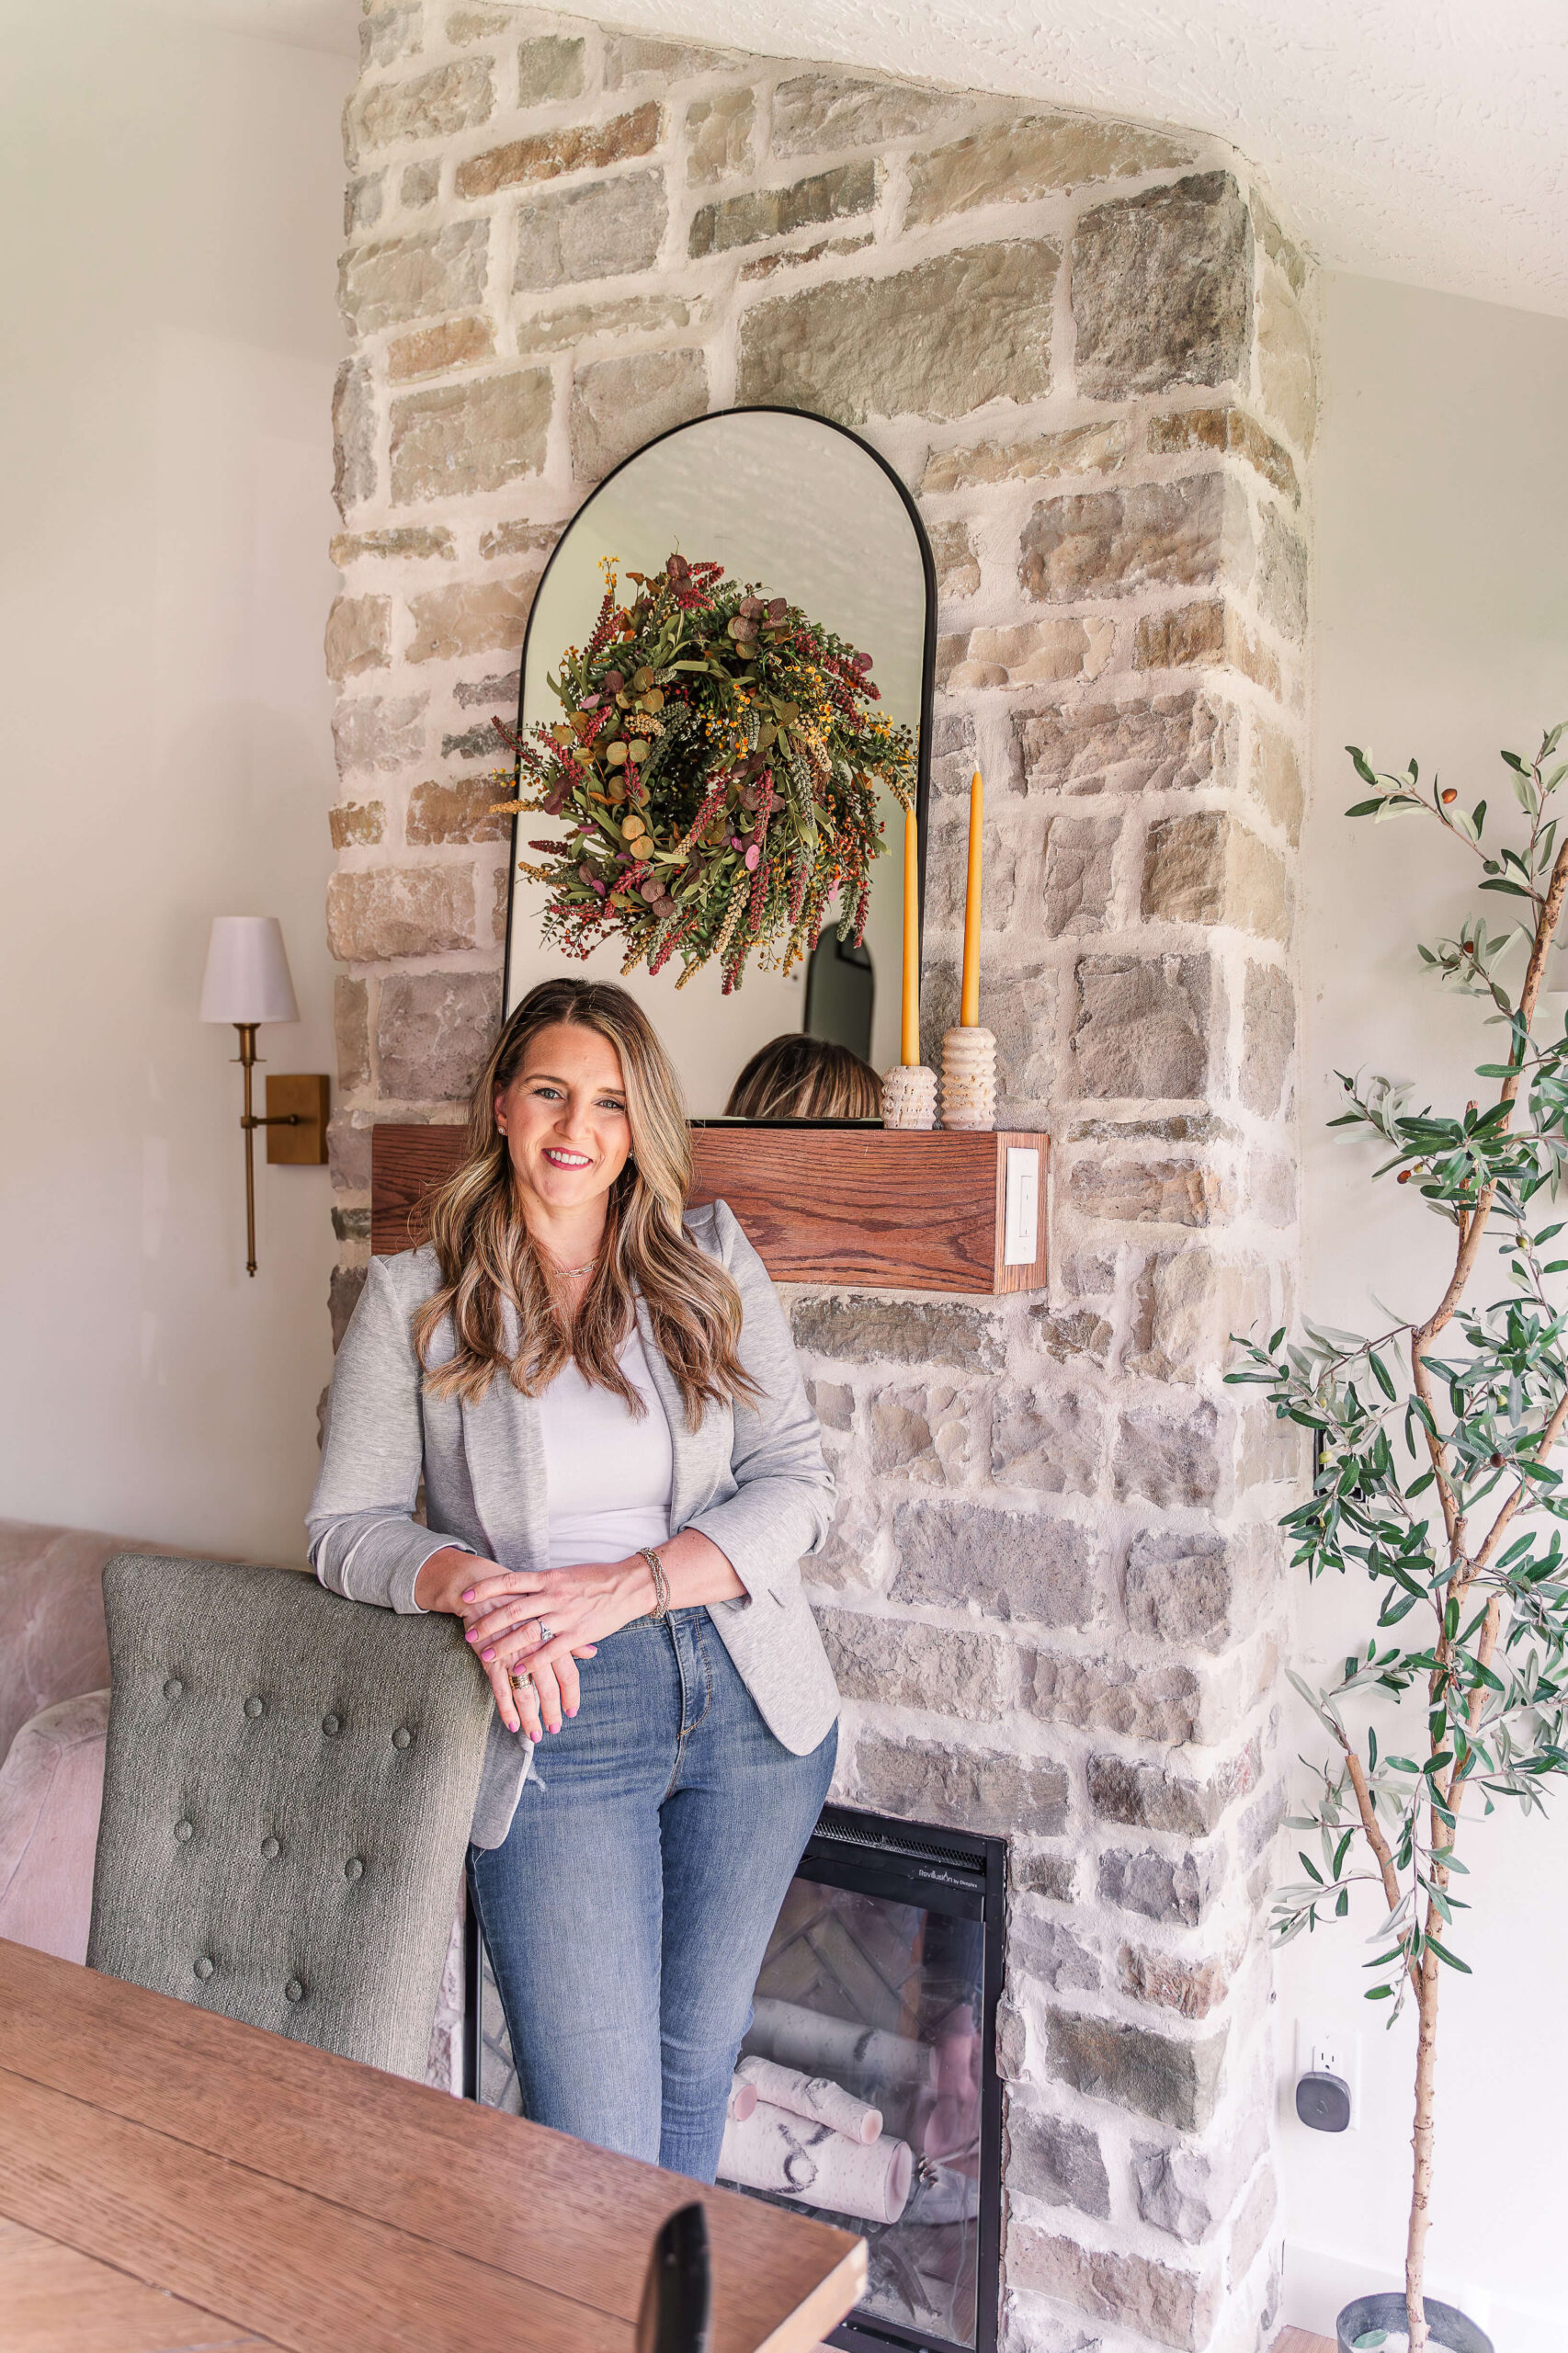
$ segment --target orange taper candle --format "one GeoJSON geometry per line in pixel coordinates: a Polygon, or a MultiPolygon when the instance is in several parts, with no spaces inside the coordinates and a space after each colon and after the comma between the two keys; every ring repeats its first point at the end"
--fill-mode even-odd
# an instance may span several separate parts
{"type": "Polygon", "coordinates": [[[917,826],[914,812],[906,810],[904,835],[904,872],[901,1057],[903,1066],[914,1067],[920,1063],[919,1023],[919,938],[917,826]]]}
{"type": "Polygon", "coordinates": [[[960,1026],[970,1028],[979,1025],[979,977],[982,869],[983,779],[978,767],[972,774],[971,791],[967,887],[960,1017],[960,1026]]]}

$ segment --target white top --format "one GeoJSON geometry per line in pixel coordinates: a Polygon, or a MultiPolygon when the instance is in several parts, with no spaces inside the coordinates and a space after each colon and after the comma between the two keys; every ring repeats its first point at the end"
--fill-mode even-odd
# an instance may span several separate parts
{"type": "Polygon", "coordinates": [[[635,1325],[619,1355],[619,1369],[645,1402],[647,1410],[635,1418],[619,1396],[585,1380],[574,1362],[569,1362],[538,1398],[546,1469],[551,1569],[616,1561],[668,1539],[673,1463],[671,1434],[662,1402],[651,1380],[640,1335],[635,1325]]]}

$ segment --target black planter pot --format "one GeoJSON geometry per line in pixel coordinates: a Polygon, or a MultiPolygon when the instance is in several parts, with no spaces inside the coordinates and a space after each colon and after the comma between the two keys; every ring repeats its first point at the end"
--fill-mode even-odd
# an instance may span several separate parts
{"type": "MultiPolygon", "coordinates": [[[[1405,2332],[1408,2325],[1406,2301],[1403,2291],[1390,2291],[1357,2298],[1340,2312],[1336,2325],[1339,2353],[1350,2353],[1358,2336],[1374,2329],[1405,2332]]],[[[1494,2353],[1492,2338],[1458,2309],[1427,2297],[1425,2309],[1433,2347],[1443,2347],[1443,2353],[1494,2353]]]]}

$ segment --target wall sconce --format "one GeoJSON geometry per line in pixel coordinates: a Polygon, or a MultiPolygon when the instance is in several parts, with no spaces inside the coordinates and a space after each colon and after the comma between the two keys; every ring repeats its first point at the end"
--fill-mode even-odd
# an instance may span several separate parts
{"type": "Polygon", "coordinates": [[[271,916],[221,916],[213,918],[199,1016],[203,1022],[232,1022],[238,1029],[244,1081],[243,1129],[245,1166],[248,1276],[256,1273],[253,1140],[256,1128],[267,1129],[267,1158],[269,1165],[318,1165],[326,1164],[330,1082],[326,1075],[267,1075],[265,1116],[253,1113],[252,1080],[257,1025],[269,1021],[295,1022],[299,1016],[279,923],[271,916]]]}

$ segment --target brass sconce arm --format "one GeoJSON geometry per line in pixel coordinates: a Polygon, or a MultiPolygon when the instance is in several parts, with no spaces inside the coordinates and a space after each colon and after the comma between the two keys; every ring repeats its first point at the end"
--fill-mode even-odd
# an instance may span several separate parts
{"type": "MultiPolygon", "coordinates": [[[[328,1083],[324,1078],[302,1080],[285,1079],[278,1083],[288,1089],[309,1088],[315,1107],[312,1111],[293,1110],[256,1115],[253,1108],[253,1070],[258,1059],[256,1049],[256,1023],[235,1023],[240,1043],[239,1060],[244,1075],[244,1108],[240,1122],[244,1141],[247,1246],[246,1272],[254,1279],[256,1269],[255,1209],[254,1135],[257,1129],[312,1129],[313,1135],[301,1139],[300,1147],[277,1156],[300,1164],[324,1164],[327,1157],[325,1136],[328,1083]]],[[[268,1159],[274,1158],[269,1141],[268,1159]]]]}

